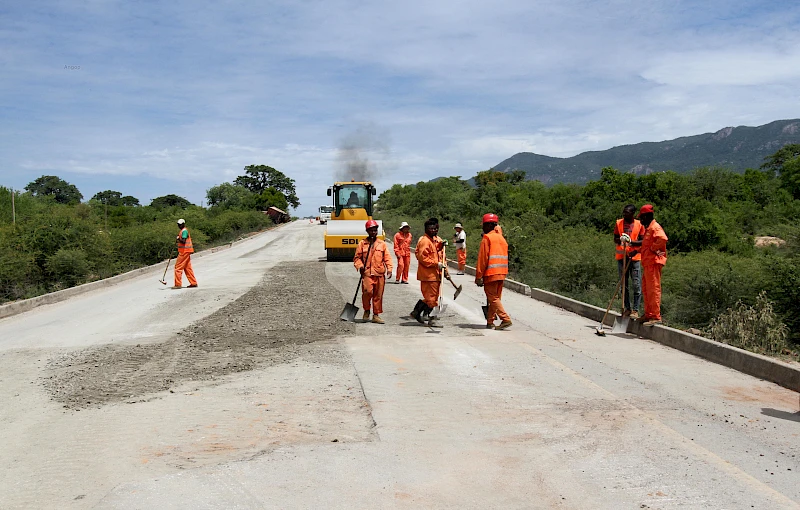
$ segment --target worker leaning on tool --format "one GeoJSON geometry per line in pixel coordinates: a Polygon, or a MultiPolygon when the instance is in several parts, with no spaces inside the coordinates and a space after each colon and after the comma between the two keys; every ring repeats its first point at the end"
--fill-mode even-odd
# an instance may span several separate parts
{"type": "Polygon", "coordinates": [[[643,271],[642,289],[645,301],[644,306],[645,311],[644,316],[636,320],[647,326],[651,326],[662,323],[660,309],[662,293],[661,284],[662,268],[666,264],[667,256],[666,245],[668,238],[663,228],[654,219],[654,207],[650,204],[645,204],[640,210],[639,219],[645,228],[643,240],[639,241],[632,240],[631,244],[636,247],[640,246],[641,260],[643,271]]]}
{"type": "Polygon", "coordinates": [[[501,298],[505,279],[508,273],[508,245],[498,224],[498,216],[492,213],[488,213],[483,216],[482,223],[483,236],[481,242],[477,261],[475,282],[479,287],[483,286],[488,302],[487,329],[506,329],[512,325],[512,321],[502,305],[501,298]],[[497,326],[493,325],[497,317],[502,322],[497,326]]]}
{"type": "Polygon", "coordinates": [[[191,253],[194,253],[191,237],[188,229],[186,228],[184,219],[178,219],[177,224],[180,233],[176,236],[176,242],[178,251],[178,255],[174,269],[174,284],[173,289],[178,289],[182,288],[182,274],[185,270],[187,280],[190,283],[189,288],[194,288],[198,287],[191,263],[191,253]]]}
{"type": "Polygon", "coordinates": [[[416,246],[415,255],[418,261],[417,279],[420,283],[423,299],[418,301],[410,315],[419,322],[423,323],[427,320],[429,315],[437,305],[441,282],[441,273],[445,267],[444,258],[444,242],[438,235],[439,223],[437,218],[430,218],[424,223],[425,233],[418,241],[416,246]]]}
{"type": "Polygon", "coordinates": [[[457,275],[463,275],[466,264],[466,234],[464,231],[461,223],[456,223],[454,227],[455,232],[454,237],[454,245],[456,249],[458,268],[457,275]]]}
{"type": "Polygon", "coordinates": [[[362,293],[363,321],[369,321],[371,309],[373,314],[372,323],[384,324],[384,320],[380,316],[383,311],[382,304],[386,278],[387,273],[390,277],[392,273],[392,260],[384,241],[377,238],[379,224],[374,220],[368,220],[365,225],[367,237],[359,243],[354,258],[354,266],[363,275],[362,284],[362,293]]]}
{"type": "Polygon", "coordinates": [[[397,258],[397,264],[395,284],[408,284],[408,280],[410,263],[410,247],[413,239],[410,231],[410,227],[407,222],[401,222],[399,230],[395,235],[393,245],[394,252],[397,258]]]}
{"type": "Polygon", "coordinates": [[[614,229],[614,241],[616,245],[615,257],[618,265],[618,279],[622,279],[624,269],[626,274],[625,279],[624,306],[623,316],[629,316],[634,319],[639,317],[639,311],[641,296],[641,256],[637,246],[633,246],[633,241],[641,242],[644,237],[645,227],[635,218],[636,208],[632,203],[623,207],[622,218],[617,220],[614,229]],[[633,299],[631,304],[631,294],[633,299]]]}

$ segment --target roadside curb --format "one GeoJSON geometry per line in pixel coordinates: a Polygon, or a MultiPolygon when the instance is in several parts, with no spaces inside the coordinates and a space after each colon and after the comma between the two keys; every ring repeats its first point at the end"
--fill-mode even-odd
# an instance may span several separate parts
{"type": "MultiPolygon", "coordinates": [[[[526,284],[505,278],[503,288],[528,296],[532,295],[532,288],[526,284]]],[[[472,266],[466,265],[464,272],[472,276],[476,275],[476,269],[472,266]]],[[[458,265],[456,261],[448,260],[448,267],[455,269],[458,269],[458,265]]]]}
{"type": "MultiPolygon", "coordinates": [[[[777,384],[800,393],[800,368],[779,360],[714,341],[676,329],[660,325],[646,327],[632,320],[627,333],[640,336],[727,367],[777,384]]],[[[585,317],[595,320],[599,323],[605,313],[604,309],[537,288],[533,287],[531,297],[585,317]]],[[[618,313],[609,311],[605,324],[612,325],[618,313]]]]}
{"type": "MultiPolygon", "coordinates": [[[[72,297],[110,286],[159,270],[164,271],[166,260],[155,264],[136,269],[104,279],[23,300],[16,301],[0,306],[0,319],[8,317],[29,311],[40,306],[57,303],[68,299],[72,297]]],[[[192,254],[192,258],[198,258],[210,253],[214,253],[231,248],[232,246],[262,233],[268,232],[289,223],[285,223],[252,235],[240,238],[230,243],[214,247],[192,254]]]]}

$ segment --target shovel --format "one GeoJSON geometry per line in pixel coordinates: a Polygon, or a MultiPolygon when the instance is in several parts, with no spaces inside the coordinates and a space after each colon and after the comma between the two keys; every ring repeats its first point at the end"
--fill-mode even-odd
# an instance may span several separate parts
{"type": "Polygon", "coordinates": [[[627,333],[630,317],[624,315],[625,307],[624,300],[627,284],[627,278],[628,258],[626,254],[623,265],[623,274],[621,280],[622,294],[622,316],[616,318],[611,332],[612,334],[623,333],[627,333]]]}
{"type": "Polygon", "coordinates": [[[445,272],[445,276],[447,280],[451,283],[456,290],[454,294],[453,300],[455,300],[459,296],[463,289],[463,285],[460,285],[456,286],[456,285],[452,279],[448,272],[445,272]]]}
{"type": "MultiPolygon", "coordinates": [[[[440,280],[439,293],[438,298],[437,305],[429,315],[431,320],[439,318],[439,315],[445,312],[447,308],[447,304],[443,303],[442,292],[442,284],[444,279],[445,269],[440,269],[440,280]]],[[[443,251],[443,259],[446,260],[446,256],[443,251]]],[[[460,291],[455,294],[458,295],[460,291]]],[[[446,250],[446,248],[443,249],[446,250]]]]}
{"type": "MultiPolygon", "coordinates": [[[[361,273],[352,302],[353,303],[346,303],[344,308],[340,316],[341,320],[349,322],[354,322],[355,318],[359,311],[359,308],[355,306],[356,299],[363,279],[363,273],[361,273]]],[[[369,255],[372,247],[372,243],[368,249],[366,259],[369,260],[369,255]]],[[[366,268],[366,262],[365,265],[366,268]]]]}

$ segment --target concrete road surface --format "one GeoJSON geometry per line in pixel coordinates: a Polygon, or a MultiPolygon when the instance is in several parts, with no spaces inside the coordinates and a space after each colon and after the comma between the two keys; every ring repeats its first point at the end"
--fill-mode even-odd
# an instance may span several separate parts
{"type": "MultiPolygon", "coordinates": [[[[163,390],[82,405],[60,399],[52,381],[73,381],[72,392],[90,375],[132,356],[133,349],[192,339],[202,324],[241,324],[241,309],[258,316],[270,307],[283,316],[264,327],[264,335],[287,335],[308,323],[336,317],[355,289],[358,276],[350,263],[324,263],[321,226],[298,221],[194,261],[199,289],[171,291],[158,284],[159,272],[0,321],[0,508],[569,508],[584,509],[753,508],[800,508],[800,402],[796,393],[634,336],[594,336],[591,321],[507,291],[502,298],[515,326],[503,332],[483,329],[482,292],[467,276],[453,276],[466,289],[449,307],[439,329],[422,326],[407,317],[419,295],[413,267],[411,285],[386,285],[384,324],[360,323],[334,334],[266,346],[264,359],[247,352],[252,364],[217,376],[168,380],[163,390]],[[247,305],[258,286],[269,286],[271,274],[286,274],[312,293],[299,304],[247,305]],[[114,355],[96,357],[99,348],[114,355]]],[[[204,356],[237,359],[236,349],[202,343],[204,356]]],[[[147,373],[148,361],[123,374],[147,373]]],[[[125,386],[127,374],[103,384],[125,386]]],[[[171,370],[188,360],[176,358],[165,365],[171,370]]],[[[282,280],[288,300],[297,293],[282,280]]]]}

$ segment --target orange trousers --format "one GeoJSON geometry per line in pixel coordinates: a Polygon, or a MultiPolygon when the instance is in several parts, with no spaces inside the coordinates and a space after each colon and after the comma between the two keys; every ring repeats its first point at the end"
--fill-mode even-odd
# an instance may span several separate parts
{"type": "Polygon", "coordinates": [[[438,301],[440,285],[440,281],[420,281],[421,289],[424,301],[426,305],[432,308],[438,305],[438,301]]]}
{"type": "Polygon", "coordinates": [[[509,315],[505,311],[501,301],[501,299],[504,283],[504,279],[484,283],[484,291],[486,295],[488,303],[488,309],[487,324],[493,324],[496,318],[498,318],[502,321],[506,322],[511,320],[509,315]]]}
{"type": "Polygon", "coordinates": [[[643,266],[642,291],[644,298],[644,305],[645,313],[644,318],[649,319],[661,320],[661,315],[660,311],[662,292],[661,287],[662,265],[655,264],[650,266],[643,266]]]}
{"type": "Polygon", "coordinates": [[[372,310],[373,314],[378,315],[383,313],[382,303],[386,280],[384,276],[371,276],[365,275],[362,281],[362,305],[364,311],[372,310]]]}
{"type": "Polygon", "coordinates": [[[403,256],[397,255],[397,260],[396,281],[402,281],[407,282],[409,273],[410,261],[410,254],[403,256]]]}
{"type": "Polygon", "coordinates": [[[174,272],[174,286],[182,286],[182,275],[185,270],[187,280],[190,285],[198,285],[192,268],[190,257],[191,253],[180,253],[175,263],[174,272]]]}
{"type": "Polygon", "coordinates": [[[457,253],[458,271],[463,273],[466,265],[466,249],[457,249],[456,251],[457,253]]]}

